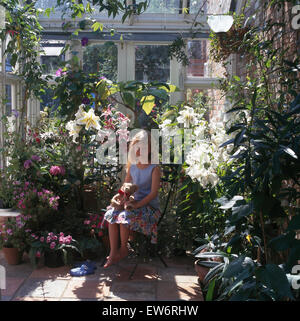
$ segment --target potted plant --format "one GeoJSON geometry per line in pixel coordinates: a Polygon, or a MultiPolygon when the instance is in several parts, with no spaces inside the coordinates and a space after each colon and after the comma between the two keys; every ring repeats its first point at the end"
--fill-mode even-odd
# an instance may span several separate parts
{"type": "Polygon", "coordinates": [[[36,260],[44,256],[44,262],[47,267],[59,267],[68,264],[70,258],[67,254],[73,250],[80,252],[77,245],[78,242],[71,237],[73,236],[69,235],[65,236],[63,232],[56,234],[52,232],[46,233],[39,235],[32,234],[31,236],[33,239],[29,253],[31,262],[35,267],[36,263],[36,260]]]}
{"type": "MultiPolygon", "coordinates": [[[[102,213],[100,214],[90,214],[88,220],[87,218],[84,222],[84,226],[90,238],[97,240],[100,244],[101,242],[106,253],[109,249],[108,226],[108,222],[104,220],[104,214],[102,213]]],[[[90,244],[94,243],[95,244],[97,242],[93,241],[89,241],[90,244]]]]}
{"type": "Polygon", "coordinates": [[[214,252],[219,246],[219,236],[216,234],[209,238],[207,234],[205,239],[197,239],[205,244],[203,244],[193,251],[192,254],[197,260],[195,262],[195,269],[197,273],[199,278],[198,280],[200,284],[203,284],[205,278],[211,269],[213,269],[220,265],[223,261],[222,259],[223,255],[214,252]]]}
{"type": "Polygon", "coordinates": [[[13,265],[21,263],[23,254],[28,248],[28,244],[30,230],[26,229],[26,223],[27,217],[22,215],[8,218],[5,224],[3,224],[0,233],[0,246],[2,249],[6,260],[8,264],[12,264],[13,265]]]}

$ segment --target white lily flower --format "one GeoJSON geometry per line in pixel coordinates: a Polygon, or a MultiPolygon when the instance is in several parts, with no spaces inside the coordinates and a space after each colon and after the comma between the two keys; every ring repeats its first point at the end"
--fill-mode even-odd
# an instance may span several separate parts
{"type": "Polygon", "coordinates": [[[94,111],[91,107],[90,110],[87,112],[83,112],[83,116],[79,119],[77,120],[77,124],[85,125],[85,129],[88,130],[91,128],[98,130],[100,129],[100,126],[99,121],[100,117],[95,115],[94,111]]]}
{"type": "Polygon", "coordinates": [[[75,116],[77,120],[83,117],[85,112],[84,107],[86,105],[82,104],[79,106],[78,112],[75,114],[75,116]]]}
{"type": "Polygon", "coordinates": [[[72,120],[70,121],[66,124],[66,128],[69,132],[70,136],[74,137],[73,138],[73,142],[76,143],[76,139],[79,137],[79,133],[82,127],[77,125],[76,122],[77,121],[72,120]]]}
{"type": "Polygon", "coordinates": [[[185,105],[184,110],[180,111],[179,114],[181,116],[177,117],[178,124],[179,123],[183,123],[185,128],[189,128],[191,124],[192,125],[196,125],[198,120],[199,115],[196,113],[195,112],[193,108],[185,105]]]}

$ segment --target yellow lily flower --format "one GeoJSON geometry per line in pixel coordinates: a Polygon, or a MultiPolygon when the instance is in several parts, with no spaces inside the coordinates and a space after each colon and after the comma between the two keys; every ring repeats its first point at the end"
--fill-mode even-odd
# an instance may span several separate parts
{"type": "Polygon", "coordinates": [[[94,112],[95,111],[91,108],[88,112],[83,112],[81,118],[77,120],[77,124],[84,125],[86,130],[89,130],[90,127],[97,129],[95,130],[99,130],[100,128],[99,119],[100,117],[95,115],[94,112]]]}

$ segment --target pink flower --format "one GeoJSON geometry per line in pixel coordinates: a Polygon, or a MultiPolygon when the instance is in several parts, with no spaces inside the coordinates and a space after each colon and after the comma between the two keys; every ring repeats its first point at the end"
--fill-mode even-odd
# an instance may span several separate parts
{"type": "Polygon", "coordinates": [[[54,249],[56,245],[56,243],[55,242],[51,242],[50,247],[50,249],[54,249]]]}
{"type": "Polygon", "coordinates": [[[90,224],[90,220],[86,220],[85,219],[84,224],[89,225],[90,224]]]}
{"type": "Polygon", "coordinates": [[[129,133],[130,132],[126,129],[118,129],[116,133],[119,135],[119,142],[120,140],[124,140],[128,141],[129,133]]]}
{"type": "Polygon", "coordinates": [[[65,168],[62,166],[51,166],[50,171],[49,171],[51,175],[55,176],[62,175],[62,176],[65,175],[65,168]]]}
{"type": "Polygon", "coordinates": [[[115,125],[113,124],[113,120],[111,119],[107,119],[104,126],[105,129],[110,129],[114,130],[115,129],[115,125]]]}
{"type": "Polygon", "coordinates": [[[24,163],[24,168],[27,169],[31,166],[32,162],[31,160],[26,160],[24,163]]]}
{"type": "Polygon", "coordinates": [[[40,161],[41,159],[39,156],[35,155],[34,155],[30,158],[34,161],[40,161]]]}
{"type": "Polygon", "coordinates": [[[43,242],[44,242],[44,237],[40,237],[40,241],[43,242]]]}
{"type": "Polygon", "coordinates": [[[36,257],[39,258],[41,257],[41,255],[40,251],[37,251],[36,253],[36,257]]]}
{"type": "Polygon", "coordinates": [[[66,75],[66,72],[64,72],[63,73],[62,68],[59,68],[56,72],[55,74],[57,77],[61,77],[62,75],[66,75]]]}
{"type": "Polygon", "coordinates": [[[60,170],[59,166],[51,166],[50,170],[50,174],[56,176],[60,174],[60,170]]]}
{"type": "Polygon", "coordinates": [[[105,117],[105,120],[107,120],[107,116],[111,116],[112,114],[112,112],[109,105],[106,110],[106,111],[103,112],[102,115],[103,116],[105,117]]]}

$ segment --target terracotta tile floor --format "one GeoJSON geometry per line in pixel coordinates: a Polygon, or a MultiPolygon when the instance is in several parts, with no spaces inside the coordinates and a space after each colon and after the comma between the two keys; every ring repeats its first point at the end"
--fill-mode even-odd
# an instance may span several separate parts
{"type": "Polygon", "coordinates": [[[102,259],[96,260],[97,268],[94,274],[83,277],[72,277],[69,273],[70,267],[53,268],[41,267],[34,269],[29,263],[25,256],[23,263],[15,266],[7,265],[1,251],[0,252],[0,264],[6,268],[6,290],[2,290],[2,300],[7,301],[103,301],[175,301],[179,300],[196,301],[203,301],[201,289],[198,283],[198,278],[194,269],[192,258],[184,257],[186,258],[178,257],[171,259],[165,259],[168,265],[167,269],[163,266],[159,259],[154,259],[150,262],[146,263],[139,263],[135,272],[131,280],[128,279],[131,272],[136,262],[134,258],[126,259],[107,269],[101,267],[102,259]]]}

